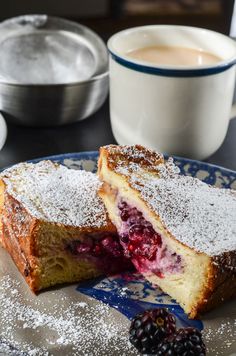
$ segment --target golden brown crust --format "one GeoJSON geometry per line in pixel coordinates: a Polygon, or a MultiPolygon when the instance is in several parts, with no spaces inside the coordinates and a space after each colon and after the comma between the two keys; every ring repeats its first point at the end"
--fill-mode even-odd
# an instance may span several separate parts
{"type": "Polygon", "coordinates": [[[26,280],[32,291],[35,292],[40,288],[38,278],[35,272],[37,269],[37,252],[35,246],[35,241],[37,234],[39,223],[35,218],[31,217],[18,201],[15,199],[4,190],[4,203],[1,208],[2,212],[1,217],[1,222],[2,226],[1,233],[2,238],[1,239],[2,244],[11,256],[19,270],[26,280]]]}
{"type": "Polygon", "coordinates": [[[28,256],[28,259],[27,259],[18,242],[16,236],[15,238],[14,234],[7,225],[3,224],[4,245],[9,254],[10,254],[18,269],[25,279],[31,289],[35,294],[40,288],[39,282],[37,276],[34,272],[36,270],[37,266],[36,258],[32,256],[28,256]]]}
{"type": "Polygon", "coordinates": [[[4,197],[5,185],[3,181],[1,179],[0,182],[0,244],[4,247],[3,235],[2,228],[3,230],[2,222],[2,218],[1,218],[2,216],[4,204],[4,197]]]}
{"type": "Polygon", "coordinates": [[[216,257],[211,257],[211,262],[209,266],[207,282],[205,288],[202,293],[202,295],[198,303],[190,313],[190,317],[194,318],[198,317],[204,313],[211,310],[225,301],[234,297],[236,297],[236,267],[233,268],[232,266],[236,266],[236,255],[235,251],[231,252],[228,252],[216,257]]]}
{"type": "Polygon", "coordinates": [[[107,165],[108,169],[112,170],[116,170],[118,168],[125,167],[129,166],[129,163],[132,162],[139,164],[140,167],[148,171],[148,172],[152,172],[157,173],[155,166],[160,165],[158,164],[164,163],[163,155],[148,149],[140,145],[128,146],[124,146],[110,145],[108,146],[104,146],[100,148],[100,154],[98,162],[98,171],[100,171],[101,165],[101,160],[105,158],[107,161],[107,165]]]}

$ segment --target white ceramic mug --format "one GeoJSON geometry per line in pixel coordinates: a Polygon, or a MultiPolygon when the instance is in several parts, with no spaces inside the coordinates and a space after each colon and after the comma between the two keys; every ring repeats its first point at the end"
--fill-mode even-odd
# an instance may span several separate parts
{"type": "Polygon", "coordinates": [[[111,123],[114,136],[119,144],[133,144],[138,143],[165,153],[200,159],[208,157],[218,149],[224,140],[228,127],[235,83],[236,42],[225,35],[212,31],[193,27],[166,25],[154,25],[128,29],[120,32],[111,37],[108,42],[108,47],[110,54],[110,109],[111,123]],[[159,65],[134,59],[127,55],[128,51],[140,48],[157,45],[166,46],[178,46],[201,50],[211,53],[223,59],[212,65],[193,67],[159,65]]]}

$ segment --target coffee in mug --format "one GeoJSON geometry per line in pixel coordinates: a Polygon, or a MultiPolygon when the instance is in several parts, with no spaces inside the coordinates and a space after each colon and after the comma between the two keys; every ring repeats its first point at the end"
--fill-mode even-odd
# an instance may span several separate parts
{"type": "Polygon", "coordinates": [[[222,58],[208,52],[201,50],[191,48],[171,46],[150,46],[129,51],[126,53],[128,57],[143,61],[161,65],[194,66],[201,66],[214,64],[222,61],[222,58]]]}
{"type": "Polygon", "coordinates": [[[215,152],[223,142],[228,128],[235,84],[236,42],[232,39],[219,33],[205,29],[184,26],[168,25],[155,25],[133,28],[122,31],[112,36],[108,42],[108,47],[110,54],[110,113],[112,130],[115,138],[119,144],[141,144],[152,149],[172,155],[183,156],[196,159],[205,159],[215,152]],[[192,63],[192,58],[199,55],[199,50],[208,58],[204,64],[192,63]],[[164,52],[163,64],[156,61],[156,50],[164,52]],[[167,64],[167,58],[173,62],[167,64]],[[185,63],[180,58],[185,57],[185,63]],[[136,54],[140,58],[135,58],[136,54]]]}

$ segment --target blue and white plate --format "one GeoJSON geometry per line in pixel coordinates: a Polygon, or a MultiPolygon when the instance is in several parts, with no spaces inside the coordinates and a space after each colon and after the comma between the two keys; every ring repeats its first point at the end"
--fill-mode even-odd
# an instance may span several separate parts
{"type": "MultiPolygon", "coordinates": [[[[159,289],[147,282],[137,273],[123,273],[119,275],[94,280],[71,286],[61,287],[41,293],[38,297],[33,296],[14,266],[6,252],[0,249],[0,354],[3,349],[5,354],[24,355],[49,355],[123,355],[127,356],[136,354],[135,350],[124,345],[128,343],[128,335],[122,338],[122,333],[126,335],[129,325],[129,320],[138,312],[157,306],[165,306],[175,314],[178,326],[195,326],[203,331],[209,355],[236,355],[236,301],[229,301],[214,311],[209,313],[201,320],[190,320],[177,303],[159,289]],[[31,319],[33,314],[42,320],[42,310],[47,307],[48,321],[55,313],[60,314],[59,310],[54,310],[53,306],[60,304],[65,312],[69,305],[78,305],[77,312],[86,315],[86,320],[90,320],[94,312],[94,305],[100,306],[102,302],[108,305],[106,321],[110,330],[117,330],[110,324],[115,322],[121,326],[120,331],[109,336],[109,348],[105,347],[97,331],[92,336],[94,343],[90,340],[91,346],[80,348],[80,344],[73,345],[73,338],[66,337],[66,333],[62,335],[60,328],[49,326],[45,318],[44,323],[40,322],[36,323],[31,321],[33,327],[29,330],[30,322],[26,319],[16,310],[14,317],[10,317],[12,326],[7,333],[5,327],[7,312],[1,309],[1,300],[8,298],[10,303],[14,303],[15,296],[20,296],[22,308],[26,307],[26,315],[30,304],[31,314],[27,317],[31,319]],[[12,284],[8,281],[12,277],[12,284]],[[117,342],[111,342],[117,338],[117,342]],[[15,325],[20,325],[18,329],[15,325]]],[[[189,175],[199,178],[209,184],[227,188],[236,189],[236,172],[202,162],[176,157],[175,162],[179,167],[182,174],[189,175]]],[[[31,162],[37,162],[43,159],[50,159],[74,169],[82,169],[96,173],[98,152],[84,152],[59,155],[36,159],[31,162]]],[[[105,311],[101,309],[101,318],[105,311]]]]}

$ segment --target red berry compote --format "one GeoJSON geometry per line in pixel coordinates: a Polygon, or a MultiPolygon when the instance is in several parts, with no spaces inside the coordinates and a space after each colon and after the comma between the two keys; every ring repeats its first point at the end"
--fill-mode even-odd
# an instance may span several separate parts
{"type": "Polygon", "coordinates": [[[145,219],[142,213],[135,208],[129,205],[124,201],[120,201],[118,205],[119,212],[122,223],[119,232],[121,245],[123,246],[126,256],[130,258],[138,271],[142,273],[151,274],[155,274],[162,279],[166,273],[176,273],[180,272],[182,268],[181,259],[179,255],[172,251],[167,246],[163,241],[162,237],[154,230],[152,224],[145,219]]]}

